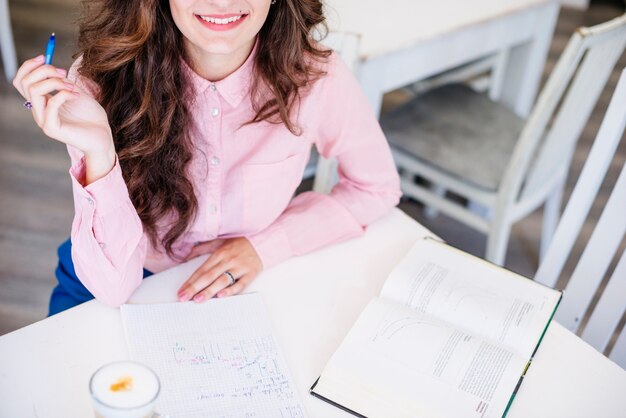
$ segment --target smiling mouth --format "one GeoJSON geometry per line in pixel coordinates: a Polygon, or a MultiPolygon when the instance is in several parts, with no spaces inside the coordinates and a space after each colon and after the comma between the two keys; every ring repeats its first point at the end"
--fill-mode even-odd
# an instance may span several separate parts
{"type": "Polygon", "coordinates": [[[224,15],[220,16],[212,15],[214,16],[208,15],[196,15],[196,17],[205,22],[216,25],[231,25],[236,22],[238,22],[247,16],[247,14],[238,14],[236,15],[224,15]]]}

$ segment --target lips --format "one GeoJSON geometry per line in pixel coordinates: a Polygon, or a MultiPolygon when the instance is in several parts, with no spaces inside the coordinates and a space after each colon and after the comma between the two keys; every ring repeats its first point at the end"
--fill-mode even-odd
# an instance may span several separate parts
{"type": "Polygon", "coordinates": [[[206,27],[213,30],[228,30],[233,28],[237,26],[243,22],[249,14],[221,14],[201,15],[195,14],[196,18],[206,27]]]}

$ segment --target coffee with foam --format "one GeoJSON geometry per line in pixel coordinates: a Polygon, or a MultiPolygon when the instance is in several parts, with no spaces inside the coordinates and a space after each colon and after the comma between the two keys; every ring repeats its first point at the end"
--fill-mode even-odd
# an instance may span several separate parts
{"type": "Polygon", "coordinates": [[[151,369],[139,363],[130,361],[122,361],[108,364],[97,370],[93,375],[89,385],[96,416],[104,418],[143,418],[152,416],[155,402],[160,390],[160,384],[157,376],[151,369]]]}

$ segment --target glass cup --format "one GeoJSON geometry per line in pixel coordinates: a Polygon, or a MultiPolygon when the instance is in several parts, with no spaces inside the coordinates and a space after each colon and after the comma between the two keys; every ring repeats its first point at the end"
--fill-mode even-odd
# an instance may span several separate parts
{"type": "Polygon", "coordinates": [[[160,382],[155,372],[143,364],[132,361],[119,361],[104,365],[94,372],[89,383],[89,387],[96,418],[153,418],[161,416],[154,412],[155,403],[160,391],[160,382]]]}

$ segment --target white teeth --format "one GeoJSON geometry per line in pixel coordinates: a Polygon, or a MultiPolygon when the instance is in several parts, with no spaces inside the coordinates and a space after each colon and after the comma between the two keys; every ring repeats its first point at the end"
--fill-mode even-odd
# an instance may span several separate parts
{"type": "Polygon", "coordinates": [[[230,23],[234,22],[242,18],[242,15],[225,18],[224,19],[201,16],[202,15],[198,16],[203,20],[211,23],[224,25],[230,23]]]}

